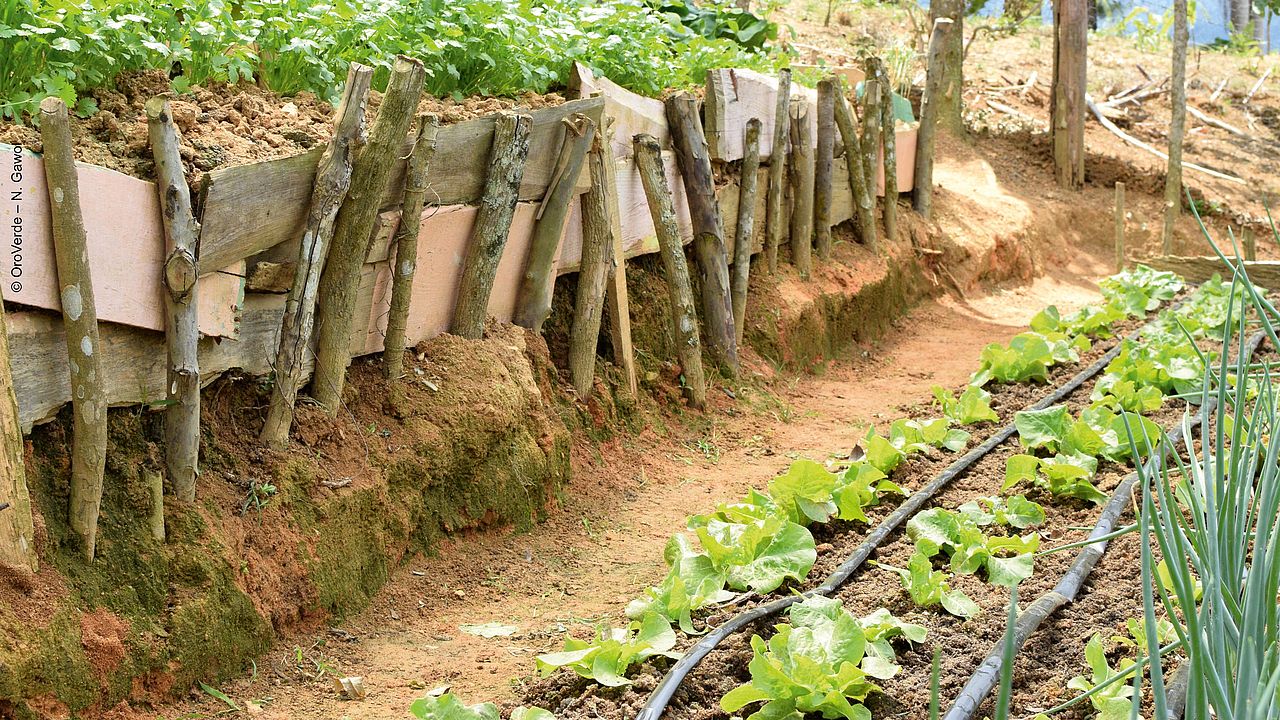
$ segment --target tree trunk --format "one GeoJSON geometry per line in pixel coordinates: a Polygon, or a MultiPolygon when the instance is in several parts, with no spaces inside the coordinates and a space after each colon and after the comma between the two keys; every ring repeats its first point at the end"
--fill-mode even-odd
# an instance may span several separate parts
{"type": "Polygon", "coordinates": [[[349,188],[337,216],[333,239],[320,281],[318,297],[318,331],[315,367],[311,384],[313,398],[331,415],[336,414],[341,404],[346,370],[351,358],[351,336],[362,265],[367,257],[381,198],[385,191],[390,174],[403,150],[409,128],[414,116],[425,77],[425,71],[421,61],[398,55],[367,144],[353,161],[349,188]]]}
{"type": "Polygon", "coordinates": [[[593,186],[582,196],[582,250],[573,318],[570,335],[569,364],[570,374],[579,399],[585,400],[590,396],[594,377],[596,353],[604,305],[605,294],[615,241],[613,231],[615,224],[609,213],[608,194],[614,189],[607,181],[605,166],[613,164],[608,145],[596,134],[588,161],[593,186]]]}
{"type": "Polygon", "coordinates": [[[34,529],[32,509],[25,474],[24,446],[12,372],[3,304],[0,302],[0,442],[3,446],[0,456],[0,504],[8,504],[8,509],[0,512],[0,565],[12,567],[25,567],[34,572],[38,570],[38,557],[34,543],[34,529]]]}
{"type": "Polygon", "coordinates": [[[934,24],[928,50],[926,81],[921,103],[921,112],[915,157],[913,204],[916,211],[927,220],[931,215],[931,205],[933,185],[932,174],[938,124],[939,99],[943,82],[943,52],[947,30],[945,26],[953,22],[946,18],[939,18],[934,24]]]}
{"type": "Polygon", "coordinates": [[[949,19],[951,23],[942,25],[939,84],[937,88],[937,122],[957,136],[963,136],[965,132],[963,117],[963,76],[964,42],[963,32],[964,0],[937,0],[931,4],[930,21],[934,28],[938,30],[937,19],[949,19]]]}
{"type": "Polygon", "coordinates": [[[700,336],[689,275],[671,193],[666,179],[659,142],[651,135],[641,134],[634,139],[636,161],[659,243],[660,253],[666,275],[671,307],[671,330],[676,343],[689,404],[698,409],[705,407],[706,387],[702,364],[700,336]]]}
{"type": "Polygon", "coordinates": [[[481,339],[494,279],[505,247],[519,196],[519,191],[529,150],[532,116],[524,113],[502,112],[497,118],[485,188],[465,257],[451,327],[451,333],[470,339],[481,339]]]}
{"type": "Polygon", "coordinates": [[[759,137],[761,130],[761,120],[752,117],[746,124],[744,136],[744,156],[742,161],[739,191],[737,220],[735,234],[732,285],[733,310],[737,345],[742,346],[745,328],[745,315],[749,282],[751,259],[754,242],[754,228],[759,169],[759,137]]]}
{"type": "Polygon", "coordinates": [[[766,252],[767,266],[770,273],[777,272],[777,249],[783,233],[783,205],[786,179],[785,168],[785,161],[789,136],[791,71],[783,68],[779,73],[774,120],[774,133],[770,156],[766,202],[766,252]]]}
{"type": "Polygon", "coordinates": [[[1065,189],[1078,189],[1084,185],[1084,144],[1085,98],[1087,63],[1087,21],[1084,0],[1054,0],[1054,60],[1051,99],[1051,127],[1056,175],[1059,185],[1065,189]]]}
{"type": "Polygon", "coordinates": [[[392,293],[384,345],[383,362],[384,375],[388,380],[402,376],[407,324],[416,267],[421,218],[426,203],[428,170],[436,151],[440,118],[434,113],[421,113],[418,118],[415,142],[407,166],[401,216],[395,239],[396,252],[393,277],[392,293]]]}
{"type": "Polygon", "coordinates": [[[897,213],[899,196],[897,180],[896,131],[896,117],[893,105],[893,92],[883,62],[876,58],[875,64],[882,91],[881,116],[884,180],[884,196],[883,219],[885,236],[889,242],[893,242],[897,234],[897,213]]]}
{"type": "Polygon", "coordinates": [[[692,221],[693,244],[700,271],[704,325],[712,349],[736,376],[738,369],[737,349],[725,237],[708,147],[699,117],[697,97],[687,92],[682,92],[666,99],[666,113],[679,168],[682,175],[692,221]]]}
{"type": "Polygon", "coordinates": [[[837,92],[835,99],[835,119],[840,132],[845,154],[848,175],[854,202],[855,213],[862,241],[868,248],[875,249],[877,245],[874,214],[873,187],[867,184],[857,124],[848,101],[842,92],[837,92]]]}
{"type": "Polygon", "coordinates": [[[1241,33],[1248,31],[1252,13],[1252,3],[1248,0],[1230,0],[1230,7],[1231,27],[1234,32],[1241,33]]]}
{"type": "Polygon", "coordinates": [[[1186,60],[1188,40],[1188,11],[1187,0],[1174,0],[1175,21],[1174,26],[1170,88],[1171,116],[1165,189],[1165,211],[1163,220],[1162,241],[1163,254],[1172,254],[1174,232],[1181,208],[1182,186],[1182,148],[1186,122],[1186,60]]]}
{"type": "Polygon", "coordinates": [[[297,392],[302,380],[306,354],[309,350],[314,323],[318,290],[337,216],[350,185],[352,157],[363,140],[366,102],[373,74],[373,69],[353,62],[349,70],[342,100],[338,108],[334,134],[319,162],[301,242],[295,273],[284,310],[275,364],[275,379],[267,416],[260,437],[263,443],[278,450],[287,446],[297,392]]]}
{"type": "Polygon", "coordinates": [[[595,136],[596,128],[594,121],[582,114],[576,114],[563,120],[564,140],[553,176],[539,209],[531,241],[528,260],[516,301],[513,323],[539,332],[550,313],[556,273],[556,260],[571,202],[575,196],[575,185],[595,136]]]}
{"type": "Polygon", "coordinates": [[[161,96],[148,101],[145,106],[165,230],[167,259],[164,267],[166,336],[168,362],[167,407],[165,411],[166,464],[175,495],[183,502],[195,501],[200,438],[200,375],[197,349],[199,336],[196,299],[199,271],[197,258],[199,226],[192,213],[190,194],[179,152],[179,142],[167,100],[161,96]]]}
{"type": "Polygon", "coordinates": [[[817,88],[816,149],[814,169],[814,222],[815,240],[819,258],[825,260],[830,256],[832,242],[831,231],[832,178],[834,161],[835,127],[834,112],[835,96],[840,88],[834,76],[819,81],[817,88]]]}
{"type": "Polygon", "coordinates": [[[793,194],[790,234],[792,262],[801,276],[808,277],[812,272],[812,250],[813,238],[815,170],[813,150],[808,143],[812,124],[808,103],[801,98],[792,102],[792,118],[791,125],[792,149],[789,164],[791,168],[791,183],[793,194]]]}
{"type": "Polygon", "coordinates": [[[50,200],[51,220],[72,388],[73,430],[69,520],[73,531],[80,537],[86,559],[93,560],[101,502],[107,442],[107,418],[96,311],[85,229],[81,210],[72,139],[66,105],[60,99],[49,97],[40,103],[41,137],[44,149],[44,168],[50,200]]]}
{"type": "Polygon", "coordinates": [[[878,234],[876,228],[876,191],[882,138],[880,129],[882,116],[881,105],[881,85],[874,72],[874,64],[868,58],[866,78],[863,84],[864,89],[862,109],[861,150],[865,185],[868,189],[871,213],[871,230],[878,243],[878,234]]]}

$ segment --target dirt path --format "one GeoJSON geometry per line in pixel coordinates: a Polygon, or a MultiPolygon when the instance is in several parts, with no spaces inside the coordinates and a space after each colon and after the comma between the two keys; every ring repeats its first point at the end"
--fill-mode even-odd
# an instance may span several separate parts
{"type": "MultiPolygon", "coordinates": [[[[265,718],[406,718],[407,706],[427,688],[449,684],[469,702],[513,700],[513,686],[533,671],[533,655],[560,647],[565,632],[583,635],[598,621],[619,621],[624,604],[663,575],[662,548],[671,534],[682,527],[684,517],[763,485],[797,456],[821,457],[852,444],[866,424],[896,418],[899,407],[928,401],[930,385],[954,386],[967,380],[985,343],[1004,339],[1024,328],[1029,316],[1050,302],[1068,309],[1097,297],[1089,278],[1106,271],[1086,257],[1076,265],[1027,286],[966,300],[944,299],[915,309],[881,344],[860,348],[853,358],[833,364],[823,375],[774,382],[770,393],[744,393],[736,414],[709,417],[701,426],[668,431],[655,428],[599,446],[583,439],[574,450],[574,478],[547,522],[526,534],[488,533],[457,539],[432,558],[421,558],[400,569],[368,609],[324,635],[290,638],[259,664],[254,674],[220,688],[250,715],[265,718]],[[362,676],[369,696],[360,702],[342,701],[332,686],[332,675],[362,676]],[[492,622],[516,626],[515,634],[487,639],[461,632],[459,626],[492,622]]],[[[228,708],[205,696],[181,707],[160,708],[160,718],[196,717],[228,708]]]]}

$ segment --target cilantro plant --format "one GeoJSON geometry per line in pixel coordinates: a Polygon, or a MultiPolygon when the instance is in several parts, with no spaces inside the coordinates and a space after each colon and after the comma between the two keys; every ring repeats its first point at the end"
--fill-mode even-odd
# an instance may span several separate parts
{"type": "Polygon", "coordinates": [[[676,643],[675,633],[665,619],[656,613],[649,613],[637,621],[633,621],[627,628],[598,629],[598,637],[591,642],[567,637],[563,651],[538,655],[535,662],[543,678],[562,668],[570,669],[579,675],[611,688],[631,684],[624,674],[631,666],[654,656],[677,658],[681,655],[672,651],[676,643]]]}

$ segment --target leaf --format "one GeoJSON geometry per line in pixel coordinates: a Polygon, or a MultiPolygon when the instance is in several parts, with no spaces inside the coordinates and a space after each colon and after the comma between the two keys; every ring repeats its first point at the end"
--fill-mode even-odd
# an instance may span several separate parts
{"type": "Polygon", "coordinates": [[[980,607],[962,591],[957,589],[948,591],[943,594],[940,601],[944,609],[950,614],[967,619],[980,613],[980,607]]]}
{"type": "Polygon", "coordinates": [[[208,685],[200,680],[198,683],[203,692],[223,702],[230,709],[239,713],[240,707],[230,697],[218,689],[208,685]]]}
{"type": "MultiPolygon", "coordinates": [[[[494,703],[482,703],[470,706],[465,705],[452,693],[446,692],[438,696],[429,695],[414,701],[410,706],[410,713],[420,720],[499,720],[499,711],[494,703]]],[[[544,715],[524,715],[524,720],[544,720],[552,716],[548,713],[544,715]]],[[[512,720],[518,720],[513,711],[512,720]]]]}
{"type": "Polygon", "coordinates": [[[1042,410],[1028,411],[1020,411],[1015,414],[1015,426],[1019,434],[1021,444],[1028,448],[1044,448],[1054,453],[1065,443],[1070,427],[1071,420],[1065,405],[1056,405],[1042,410]]]}
{"type": "Polygon", "coordinates": [[[837,510],[832,494],[836,486],[837,476],[818,463],[807,459],[801,459],[792,463],[787,472],[774,478],[769,484],[769,496],[794,522],[806,525],[812,522],[825,523],[837,510]]]}
{"type": "Polygon", "coordinates": [[[1022,482],[1034,482],[1040,462],[1039,458],[1032,455],[1016,454],[1009,457],[1006,462],[1005,480],[1000,491],[1006,491],[1022,482]]]}

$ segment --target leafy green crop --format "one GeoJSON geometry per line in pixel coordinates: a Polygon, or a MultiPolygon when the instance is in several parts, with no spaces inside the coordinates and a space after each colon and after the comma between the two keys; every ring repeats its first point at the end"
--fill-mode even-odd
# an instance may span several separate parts
{"type": "MultiPolygon", "coordinates": [[[[429,695],[413,702],[410,707],[410,713],[420,720],[500,720],[500,714],[496,704],[489,702],[466,706],[450,691],[437,695],[429,695]]],[[[544,708],[520,706],[511,711],[510,720],[555,720],[555,716],[544,708]]]]}
{"type": "Polygon", "coordinates": [[[934,570],[930,558],[917,550],[911,556],[905,569],[882,564],[882,567],[899,575],[905,588],[914,602],[920,607],[929,607],[940,604],[949,613],[958,617],[967,618],[977,614],[981,609],[962,590],[950,588],[948,572],[934,570]]]}
{"type": "Polygon", "coordinates": [[[1034,381],[1047,382],[1048,369],[1054,365],[1079,361],[1079,352],[1090,348],[1090,341],[1083,335],[1074,338],[1064,333],[1053,331],[1046,333],[1027,331],[1014,336],[1007,345],[993,343],[986,346],[981,353],[981,365],[971,378],[970,384],[982,387],[993,381],[1005,383],[1034,381]]]}
{"type": "MultiPolygon", "coordinates": [[[[1115,675],[1120,674],[1132,666],[1132,662],[1113,669],[1107,661],[1105,648],[1101,633],[1095,633],[1087,643],[1085,652],[1086,660],[1091,670],[1090,677],[1077,676],[1068,681],[1068,688],[1086,693],[1115,675]]],[[[1132,720],[1134,686],[1124,682],[1118,682],[1090,697],[1090,701],[1098,712],[1100,720],[1132,720]]]]}
{"type": "Polygon", "coordinates": [[[1024,529],[1040,525],[1045,521],[1045,513],[1042,506],[1018,494],[1007,499],[996,496],[981,497],[961,505],[958,509],[960,514],[970,517],[978,526],[997,525],[1005,525],[1020,529],[1024,529]]]}
{"type": "Polygon", "coordinates": [[[946,418],[957,425],[973,425],[984,422],[998,422],[999,418],[990,405],[991,395],[980,387],[969,384],[957,399],[954,394],[942,387],[936,385],[931,388],[934,398],[946,418]]]}
{"type": "Polygon", "coordinates": [[[902,623],[884,610],[860,620],[847,611],[839,601],[821,597],[812,597],[790,607],[789,623],[777,625],[777,631],[767,642],[757,634],[751,641],[754,655],[749,665],[752,680],[728,692],[721,700],[721,709],[732,714],[751,704],[764,703],[748,720],[768,720],[798,717],[812,713],[828,718],[845,718],[849,720],[870,720],[870,713],[860,702],[878,688],[870,678],[888,679],[900,670],[887,642],[891,637],[900,636],[914,642],[924,641],[924,628],[902,623]]]}
{"type": "Polygon", "coordinates": [[[983,568],[990,583],[1007,586],[1014,586],[1031,575],[1034,568],[1033,552],[1039,547],[1039,537],[1034,533],[1018,536],[988,536],[978,523],[993,515],[933,508],[915,515],[908,523],[907,531],[918,552],[928,559],[942,553],[949,555],[951,571],[961,574],[972,574],[983,568]]]}
{"type": "Polygon", "coordinates": [[[1117,322],[1126,318],[1128,314],[1119,302],[1112,301],[1099,308],[1089,305],[1066,317],[1062,317],[1056,306],[1050,305],[1033,317],[1030,323],[1031,330],[1042,333],[1058,332],[1073,336],[1084,335],[1091,337],[1108,338],[1112,336],[1112,325],[1117,322]]]}
{"type": "Polygon", "coordinates": [[[944,448],[953,452],[963,450],[971,436],[969,432],[951,427],[948,418],[921,420],[904,418],[893,421],[890,425],[888,437],[880,436],[874,427],[869,428],[862,443],[866,461],[882,473],[889,473],[911,454],[925,452],[930,448],[944,448]]]}
{"type": "Polygon", "coordinates": [[[1042,487],[1055,496],[1073,497],[1086,500],[1095,504],[1103,504],[1109,497],[1090,482],[1096,473],[1097,459],[1086,454],[1074,453],[1041,458],[1032,455],[1018,454],[1011,456],[1006,462],[1006,475],[1001,491],[1006,491],[1023,482],[1042,487]]]}
{"type": "Polygon", "coordinates": [[[616,687],[631,684],[624,674],[632,665],[658,655],[675,658],[681,655],[672,651],[676,643],[675,633],[663,617],[655,613],[648,613],[638,621],[634,621],[625,628],[598,629],[598,638],[591,642],[567,637],[563,651],[539,655],[536,659],[537,670],[545,677],[562,668],[571,669],[579,675],[610,687],[616,687]]]}
{"type": "Polygon", "coordinates": [[[751,590],[761,593],[772,592],[788,578],[799,580],[806,577],[816,559],[815,542],[807,528],[776,515],[764,519],[743,523],[726,521],[712,518],[695,530],[703,550],[714,568],[725,573],[728,587],[737,590],[751,590]]]}
{"type": "Polygon", "coordinates": [[[1130,314],[1136,316],[1141,316],[1157,308],[1164,302],[1173,299],[1183,287],[1183,280],[1174,273],[1155,270],[1139,263],[1131,270],[1127,270],[1102,280],[1099,284],[1104,298],[1111,302],[1116,302],[1130,314]]]}

